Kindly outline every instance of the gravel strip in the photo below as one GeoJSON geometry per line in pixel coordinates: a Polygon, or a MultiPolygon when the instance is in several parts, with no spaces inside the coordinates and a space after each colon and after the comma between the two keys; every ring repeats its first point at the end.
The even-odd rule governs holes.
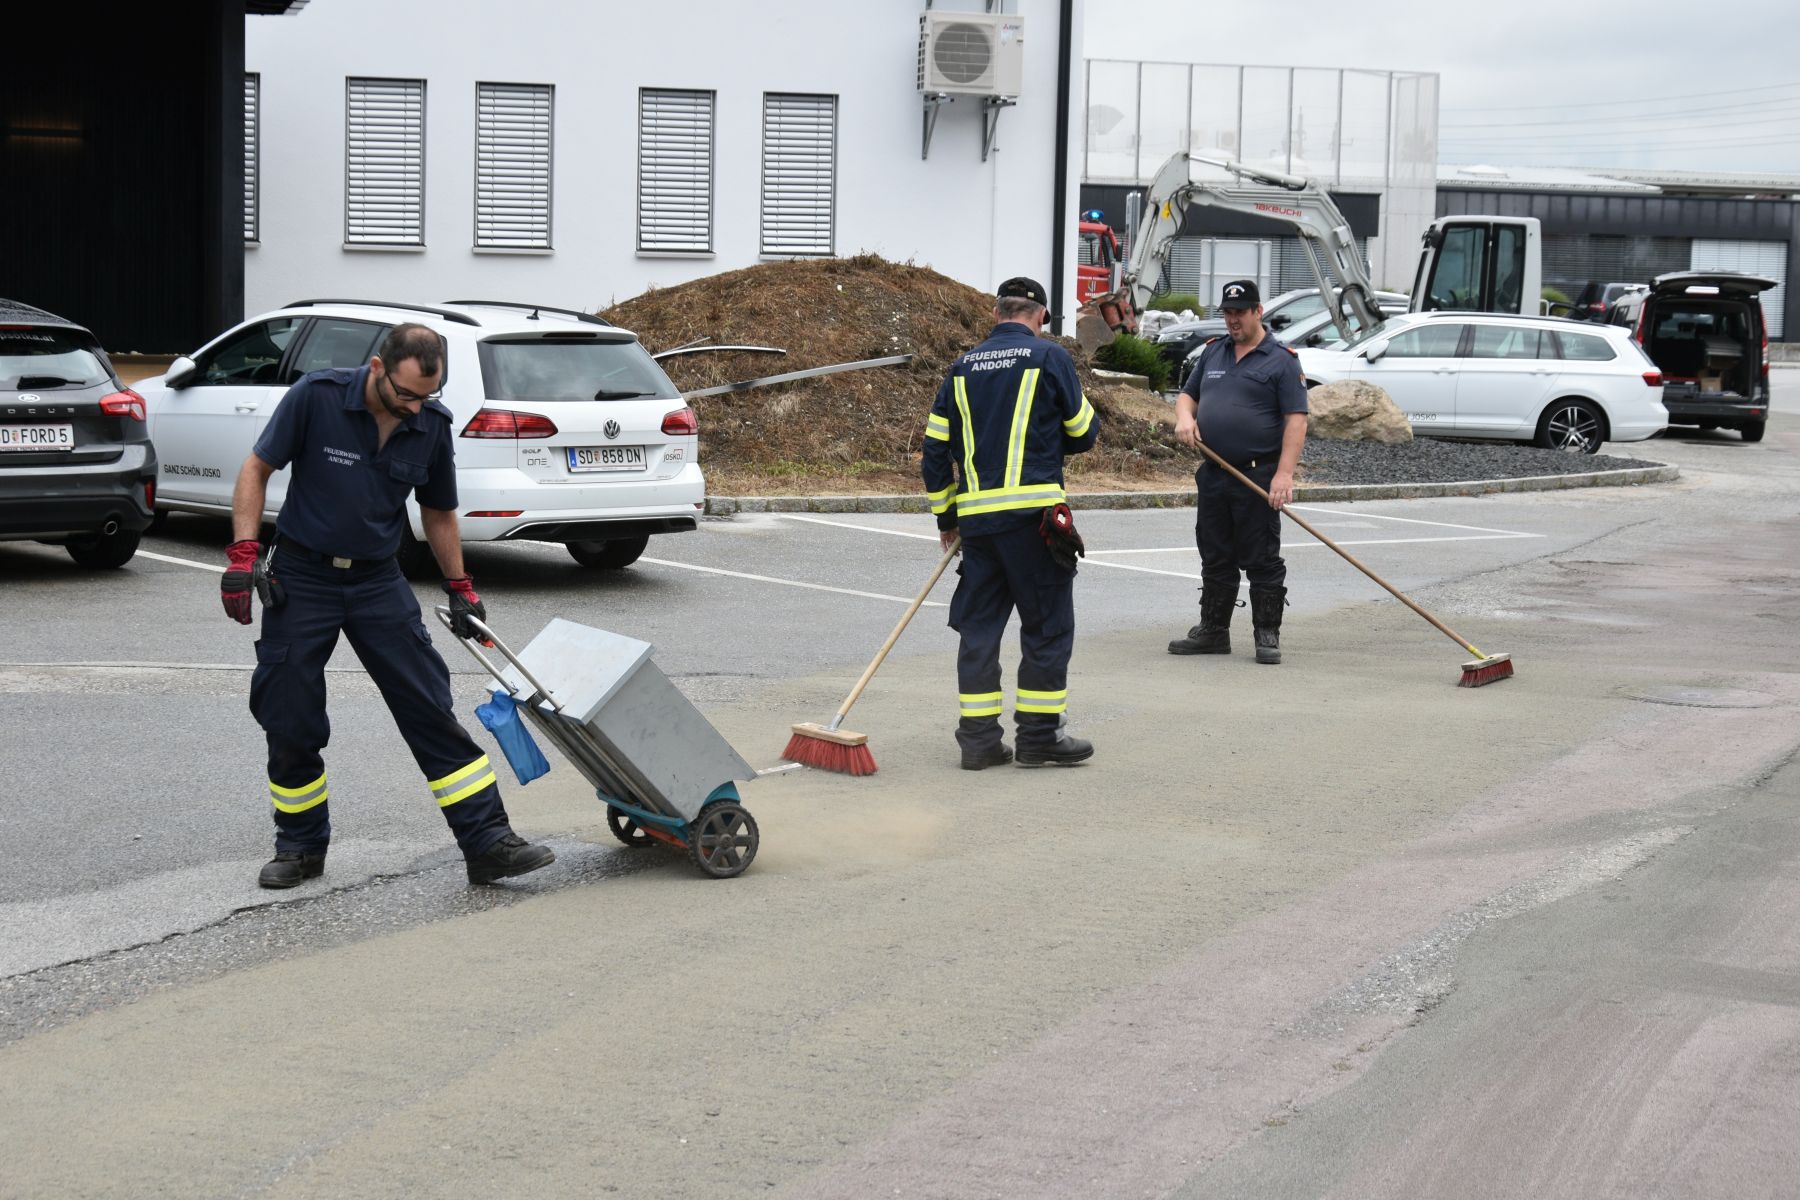
{"type": "Polygon", "coordinates": [[[1358,484],[1439,483],[1576,474],[1657,466],[1655,462],[1604,454],[1592,455],[1490,442],[1463,442],[1423,438],[1399,445],[1308,437],[1301,457],[1300,482],[1308,484],[1358,484]]]}

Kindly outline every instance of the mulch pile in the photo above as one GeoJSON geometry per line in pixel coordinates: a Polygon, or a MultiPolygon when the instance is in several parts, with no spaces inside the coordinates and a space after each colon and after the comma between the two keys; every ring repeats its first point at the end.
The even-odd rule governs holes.
{"type": "MultiPolygon", "coordinates": [[[[781,347],[787,354],[710,353],[664,359],[664,368],[683,391],[843,362],[913,353],[908,366],[875,368],[697,399],[705,471],[714,494],[764,494],[919,490],[918,459],[926,415],[951,361],[983,339],[991,327],[992,297],[929,269],[864,255],[853,258],[772,262],[647,292],[599,314],[636,333],[652,354],[705,338],[714,343],[781,347]]],[[[1072,339],[1062,339],[1076,359],[1087,395],[1098,410],[1102,432],[1095,450],[1070,461],[1069,474],[1089,491],[1191,481],[1195,455],[1173,444],[1171,406],[1143,390],[1102,383],[1072,339]]]]}

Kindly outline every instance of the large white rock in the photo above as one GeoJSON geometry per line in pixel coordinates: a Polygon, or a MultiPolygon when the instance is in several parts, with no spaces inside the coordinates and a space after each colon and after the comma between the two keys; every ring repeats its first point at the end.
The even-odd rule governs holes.
{"type": "Polygon", "coordinates": [[[1410,442],[1413,436],[1410,423],[1381,387],[1359,380],[1343,380],[1313,388],[1308,394],[1309,410],[1308,431],[1310,435],[1326,438],[1394,443],[1410,442]]]}

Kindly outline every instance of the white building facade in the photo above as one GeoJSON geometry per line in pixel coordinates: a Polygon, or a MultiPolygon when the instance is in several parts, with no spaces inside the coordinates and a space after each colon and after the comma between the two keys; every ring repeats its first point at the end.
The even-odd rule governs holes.
{"type": "Polygon", "coordinates": [[[1058,54],[1072,63],[1062,227],[1065,312],[1073,312],[1080,146],[1081,0],[952,0],[929,11],[1015,18],[1005,36],[1020,43],[1016,98],[992,107],[970,94],[943,105],[922,157],[925,111],[917,75],[923,0],[787,0],[778,6],[695,0],[678,5],[570,3],[565,0],[317,0],[291,14],[246,21],[245,295],[249,313],[308,297],[517,300],[591,311],[659,287],[775,259],[868,253],[927,266],[984,291],[1015,273],[1050,281],[1056,221],[1058,54]],[[1058,35],[1065,4],[1073,9],[1067,45],[1058,35]],[[992,114],[993,140],[984,160],[984,115],[992,114]]]}

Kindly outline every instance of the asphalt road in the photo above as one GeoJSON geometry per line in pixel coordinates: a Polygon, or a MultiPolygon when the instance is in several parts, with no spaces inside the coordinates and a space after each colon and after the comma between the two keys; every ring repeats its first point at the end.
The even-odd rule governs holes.
{"type": "MultiPolygon", "coordinates": [[[[278,897],[253,887],[269,838],[260,737],[244,706],[253,633],[224,621],[214,596],[222,523],[178,517],[121,573],[86,575],[51,548],[0,544],[11,637],[0,662],[0,750],[11,769],[0,840],[0,1120],[30,1152],[0,1173],[0,1195],[507,1195],[1063,1196],[1788,1195],[1800,1030],[1796,628],[1800,628],[1800,372],[1781,370],[1768,440],[1687,432],[1629,450],[1683,467],[1669,486],[1313,507],[1307,516],[1486,650],[1513,653],[1519,678],[1473,692],[1452,686],[1465,654],[1292,527],[1287,663],[1172,659],[1160,647],[1195,619],[1191,512],[1086,513],[1070,723],[1100,747],[1089,767],[1050,772],[954,770],[952,648],[939,590],[848,723],[869,732],[881,772],[867,781],[809,772],[746,785],[765,847],[743,879],[705,883],[674,855],[618,848],[588,787],[568,765],[506,797],[518,827],[557,846],[556,866],[504,888],[473,892],[391,721],[346,648],[332,676],[334,846],[326,879],[278,897]]],[[[558,614],[654,642],[659,663],[754,764],[773,764],[793,720],[826,718],[936,559],[929,520],[912,516],[738,517],[661,541],[630,571],[587,572],[553,546],[472,547],[468,559],[499,631],[521,642],[558,614]]],[[[484,697],[481,669],[442,635],[464,712],[484,697]]]]}

